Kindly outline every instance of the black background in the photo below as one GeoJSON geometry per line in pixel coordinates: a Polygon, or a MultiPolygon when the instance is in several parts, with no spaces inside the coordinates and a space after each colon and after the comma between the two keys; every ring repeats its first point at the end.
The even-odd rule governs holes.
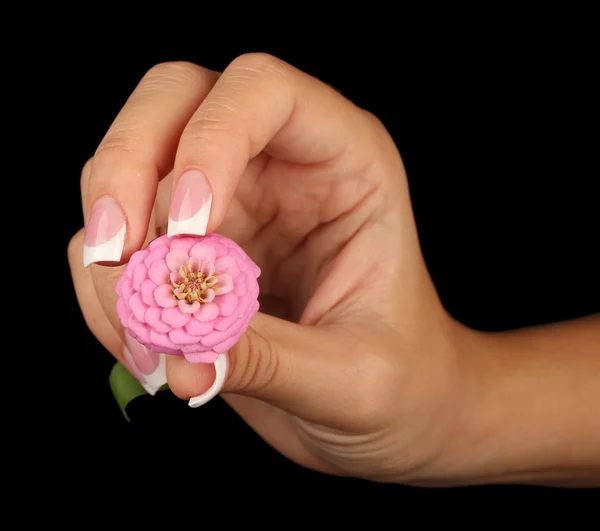
{"type": "Polygon", "coordinates": [[[329,478],[288,463],[253,434],[219,398],[194,411],[168,393],[138,399],[130,406],[131,424],[125,422],[108,388],[108,374],[114,361],[86,328],[70,284],[66,250],[69,239],[82,225],[78,175],[126,99],[148,68],[165,60],[188,60],[220,71],[238,54],[251,51],[269,52],[334,86],[344,95],[380,117],[393,136],[405,162],[419,234],[429,269],[446,309],[459,320],[478,329],[501,330],[576,317],[600,311],[599,209],[595,183],[598,179],[597,84],[592,74],[597,66],[584,31],[565,37],[554,28],[538,33],[512,28],[488,36],[485,26],[477,34],[425,32],[409,39],[398,38],[407,21],[393,32],[366,37],[359,25],[347,29],[342,36],[329,37],[323,27],[284,37],[268,35],[261,29],[236,39],[228,28],[209,36],[199,29],[195,40],[162,39],[156,32],[114,45],[110,27],[105,27],[101,45],[84,33],[54,53],[49,62],[52,116],[48,129],[50,179],[46,182],[51,197],[61,197],[52,219],[60,231],[60,244],[52,243],[61,281],[67,288],[66,304],[50,330],[59,349],[59,380],[46,407],[55,428],[45,436],[66,451],[59,465],[74,464],[85,479],[93,483],[105,475],[153,478],[164,475],[173,480],[180,476],[201,484],[213,482],[247,496],[261,485],[262,492],[302,492],[306,500],[335,494],[358,496],[369,505],[392,499],[433,501],[461,495],[465,501],[482,494],[568,496],[566,492],[524,487],[493,487],[443,490],[372,484],[356,480],[329,478]]]}

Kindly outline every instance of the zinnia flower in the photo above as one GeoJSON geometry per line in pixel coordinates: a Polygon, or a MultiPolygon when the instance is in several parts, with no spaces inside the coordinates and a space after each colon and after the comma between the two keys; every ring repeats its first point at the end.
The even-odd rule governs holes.
{"type": "Polygon", "coordinates": [[[118,296],[117,311],[121,322],[131,336],[151,351],[183,356],[192,363],[213,363],[219,354],[227,352],[239,339],[258,310],[259,277],[260,269],[235,242],[216,233],[201,237],[176,236],[171,238],[165,235],[153,240],[145,249],[135,252],[124,269],[116,287],[118,296]]]}

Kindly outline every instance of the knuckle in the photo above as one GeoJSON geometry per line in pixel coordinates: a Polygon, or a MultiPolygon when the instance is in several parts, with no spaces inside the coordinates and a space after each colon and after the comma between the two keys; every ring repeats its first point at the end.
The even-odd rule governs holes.
{"type": "Polygon", "coordinates": [[[159,63],[151,67],[144,76],[143,81],[151,84],[158,83],[187,81],[191,79],[196,80],[203,77],[208,73],[207,69],[193,63],[184,61],[175,61],[171,62],[165,62],[159,63]]]}
{"type": "Polygon", "coordinates": [[[250,71],[260,75],[271,75],[276,76],[287,81],[289,74],[289,65],[282,60],[270,54],[259,52],[253,52],[241,55],[235,58],[230,64],[230,68],[250,71]]]}
{"type": "Polygon", "coordinates": [[[271,385],[278,371],[280,358],[277,350],[266,338],[254,330],[250,329],[244,336],[244,340],[239,342],[231,351],[230,361],[232,366],[229,384],[234,390],[250,394],[257,393],[271,385]]]}

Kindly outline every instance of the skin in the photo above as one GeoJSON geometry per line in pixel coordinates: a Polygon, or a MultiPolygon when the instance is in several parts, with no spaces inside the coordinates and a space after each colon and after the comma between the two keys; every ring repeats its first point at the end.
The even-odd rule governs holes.
{"type": "MultiPolygon", "coordinates": [[[[90,331],[120,360],[124,334],[116,314],[114,286],[129,256],[166,230],[169,200],[176,179],[188,169],[199,169],[208,177],[214,194],[208,229],[235,239],[261,268],[261,311],[230,354],[231,366],[222,396],[256,432],[281,453],[301,465],[327,473],[418,485],[457,485],[487,483],[528,483],[571,486],[600,485],[600,316],[513,332],[488,334],[470,330],[454,320],[441,305],[421,254],[402,160],[389,134],[376,117],[356,106],[328,86],[270,55],[250,54],[235,59],[222,74],[187,63],[160,64],[149,71],[129,98],[82,174],[82,204],[86,221],[94,200],[108,193],[122,206],[127,218],[127,238],[120,264],[94,264],[86,269],[81,264],[83,230],[74,236],[68,250],[74,286],[90,331]]],[[[212,384],[215,368],[168,356],[166,373],[171,390],[184,400],[202,393],[212,384]]]]}

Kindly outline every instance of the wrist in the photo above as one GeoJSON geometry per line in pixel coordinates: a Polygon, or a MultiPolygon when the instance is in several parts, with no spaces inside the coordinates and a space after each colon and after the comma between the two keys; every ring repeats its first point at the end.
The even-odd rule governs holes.
{"type": "Polygon", "coordinates": [[[592,353],[599,343],[597,321],[586,327],[584,321],[499,333],[478,332],[456,323],[452,335],[459,373],[453,417],[445,434],[442,448],[436,460],[424,471],[419,485],[467,485],[493,483],[524,483],[566,486],[598,485],[600,481],[600,389],[598,356],[592,353]]]}

